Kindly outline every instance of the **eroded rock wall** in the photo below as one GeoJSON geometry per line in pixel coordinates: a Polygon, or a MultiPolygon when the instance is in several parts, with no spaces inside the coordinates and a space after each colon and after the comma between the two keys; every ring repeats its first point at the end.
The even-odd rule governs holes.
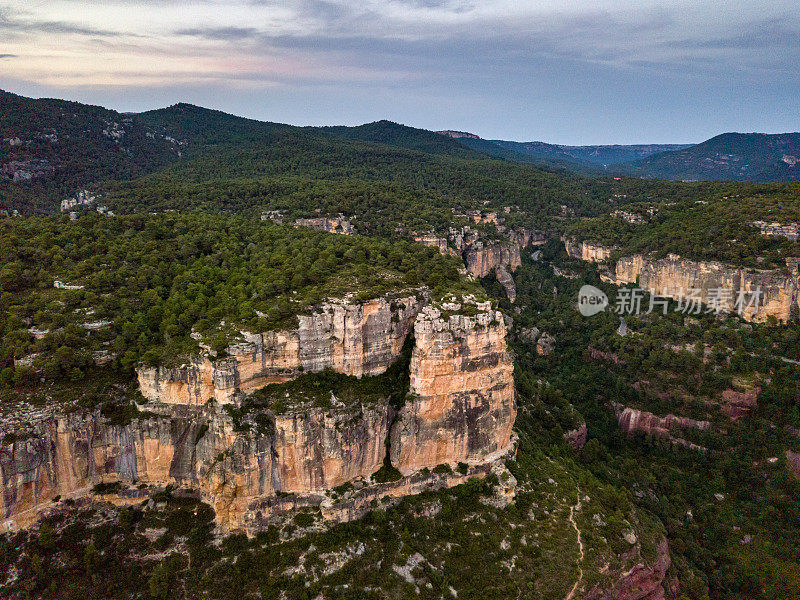
{"type": "Polygon", "coordinates": [[[743,268],[731,267],[715,261],[695,261],[683,259],[676,255],[670,255],[663,259],[652,261],[640,255],[620,259],[616,265],[615,282],[619,285],[636,284],[642,289],[651,290],[657,295],[675,298],[690,296],[694,289],[701,302],[708,304],[719,300],[720,308],[729,312],[738,311],[740,305],[742,316],[748,320],[763,321],[770,315],[787,322],[798,317],[798,291],[800,284],[796,267],[788,272],[777,270],[752,271],[743,268]],[[757,290],[761,292],[757,305],[753,297],[757,290]],[[717,290],[731,290],[721,294],[717,290]],[[735,304],[741,297],[741,305],[735,304]]]}
{"type": "Polygon", "coordinates": [[[485,461],[492,455],[508,450],[516,411],[513,381],[513,364],[506,347],[506,331],[502,315],[486,305],[478,305],[478,313],[473,317],[455,313],[444,318],[438,309],[427,306],[414,323],[416,342],[410,365],[410,396],[400,411],[391,433],[390,447],[392,464],[405,474],[424,468],[432,468],[442,463],[455,464],[459,462],[473,464],[485,461]]]}
{"type": "Polygon", "coordinates": [[[578,259],[590,262],[604,262],[610,258],[615,248],[587,241],[578,241],[572,238],[564,238],[564,243],[567,253],[571,256],[578,259]]]}
{"type": "Polygon", "coordinates": [[[299,328],[289,331],[270,331],[262,333],[242,333],[244,341],[227,349],[228,357],[221,359],[202,357],[193,358],[178,368],[140,367],[137,372],[141,393],[150,400],[174,404],[203,405],[211,398],[222,404],[231,402],[236,392],[250,393],[269,384],[285,382],[295,378],[302,372],[317,372],[328,368],[341,373],[358,377],[383,373],[399,355],[407,335],[411,330],[414,318],[424,303],[423,296],[409,295],[397,299],[380,298],[362,303],[334,302],[326,303],[309,315],[299,315],[299,328]]]}
{"type": "Polygon", "coordinates": [[[17,527],[36,519],[37,509],[57,496],[67,497],[88,494],[97,483],[119,481],[160,486],[171,484],[199,489],[204,498],[216,510],[219,525],[227,530],[238,527],[249,507],[255,500],[284,493],[305,494],[320,493],[349,481],[370,476],[381,467],[386,451],[390,409],[387,402],[371,406],[356,405],[338,410],[311,409],[302,412],[276,415],[266,428],[236,431],[233,422],[224,410],[166,414],[136,419],[125,425],[113,425],[96,413],[55,418],[43,421],[25,438],[4,445],[0,451],[0,483],[2,487],[1,517],[17,527]]]}
{"type": "Polygon", "coordinates": [[[469,273],[476,277],[486,277],[499,266],[505,266],[513,271],[521,264],[520,248],[519,244],[502,241],[488,242],[476,241],[465,249],[463,253],[464,262],[469,273]]]}
{"type": "MultiPolygon", "coordinates": [[[[512,361],[506,350],[504,321],[489,303],[471,301],[472,317],[461,313],[462,304],[446,305],[451,313],[446,320],[438,309],[429,308],[415,321],[415,341],[410,368],[410,395],[398,414],[386,399],[324,408],[306,404],[283,412],[238,413],[219,403],[185,402],[177,382],[147,406],[149,411],[125,424],[113,424],[96,411],[43,418],[12,439],[0,430],[0,465],[1,511],[5,529],[28,525],[56,497],[88,496],[97,483],[120,481],[127,485],[179,486],[193,488],[215,509],[218,525],[225,530],[244,528],[249,531],[269,519],[271,512],[302,505],[329,506],[329,491],[348,482],[358,482],[363,491],[350,509],[325,508],[336,519],[364,513],[372,499],[462,482],[462,477],[417,478],[425,467],[464,462],[475,476],[485,476],[485,466],[500,460],[512,449],[511,436],[515,413],[512,361]],[[375,483],[371,478],[384,464],[389,449],[391,461],[407,479],[390,486],[375,483]]],[[[191,397],[202,401],[202,393],[228,389],[217,372],[199,366],[191,397]]],[[[370,363],[367,354],[351,363],[360,374],[378,368],[379,362],[370,363]]],[[[244,375],[233,356],[226,372],[241,387],[244,375]]],[[[383,344],[380,357],[401,351],[399,335],[395,346],[391,341],[383,344]]],[[[400,327],[400,321],[392,319],[390,327],[400,327]]]]}

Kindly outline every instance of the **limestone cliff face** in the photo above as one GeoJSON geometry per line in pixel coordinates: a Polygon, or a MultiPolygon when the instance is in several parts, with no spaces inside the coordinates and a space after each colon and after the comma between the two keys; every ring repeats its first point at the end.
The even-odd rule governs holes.
{"type": "Polygon", "coordinates": [[[548,240],[544,233],[519,227],[508,228],[497,220],[497,215],[493,212],[490,221],[482,221],[485,217],[476,212],[474,216],[479,217],[475,222],[494,222],[504,238],[496,240],[483,239],[481,233],[468,226],[460,228],[450,228],[447,236],[439,235],[432,231],[422,234],[414,234],[414,240],[428,246],[437,248],[441,254],[456,255],[460,254],[468,272],[475,277],[485,277],[494,271],[512,304],[516,297],[515,283],[509,271],[514,271],[521,263],[521,249],[534,245],[542,245],[548,240]]]}
{"type": "Polygon", "coordinates": [[[590,262],[603,262],[610,258],[615,248],[587,241],[579,242],[572,238],[564,238],[564,243],[566,251],[571,256],[578,259],[590,262]]]}
{"type": "Polygon", "coordinates": [[[497,266],[505,266],[514,271],[521,263],[520,246],[516,244],[502,241],[491,242],[477,241],[467,247],[463,254],[466,267],[469,273],[476,277],[487,277],[497,266]]]}
{"type": "Polygon", "coordinates": [[[708,303],[718,289],[732,290],[732,296],[722,299],[721,307],[729,312],[738,309],[735,305],[740,292],[744,294],[742,303],[743,317],[749,320],[762,321],[771,315],[782,321],[792,320],[798,316],[798,291],[800,284],[796,267],[788,273],[778,270],[772,270],[751,272],[746,269],[727,266],[721,263],[712,261],[694,261],[683,259],[676,255],[670,255],[666,258],[652,261],[640,255],[620,259],[616,265],[615,282],[620,285],[636,283],[643,289],[651,290],[657,295],[675,298],[690,295],[689,290],[696,290],[702,303],[708,303]],[[757,290],[762,292],[757,310],[754,302],[749,307],[751,295],[757,290]]]}
{"type": "Polygon", "coordinates": [[[382,373],[398,356],[415,317],[424,303],[424,299],[410,295],[395,299],[381,298],[362,303],[330,302],[321,306],[311,314],[298,316],[299,327],[291,331],[272,331],[254,334],[243,332],[244,341],[228,348],[226,358],[195,357],[178,368],[140,367],[137,371],[141,393],[150,400],[174,404],[202,405],[210,399],[229,404],[237,391],[249,393],[269,384],[289,381],[303,372],[316,372],[329,368],[341,373],[358,377],[382,373]]]}
{"type": "Polygon", "coordinates": [[[18,524],[24,525],[36,518],[36,507],[58,495],[66,497],[87,492],[88,488],[100,482],[122,479],[162,484],[173,482],[191,482],[193,478],[189,468],[194,458],[194,447],[186,444],[200,423],[179,419],[152,418],[135,421],[136,426],[113,426],[94,414],[75,414],[48,419],[34,425],[23,437],[0,447],[0,484],[2,488],[2,519],[12,518],[18,524]]]}
{"type": "Polygon", "coordinates": [[[391,462],[404,474],[443,463],[480,463],[492,455],[508,450],[516,412],[513,383],[513,363],[506,349],[505,328],[502,316],[488,306],[479,304],[476,317],[454,314],[445,319],[437,308],[428,307],[418,316],[415,326],[416,344],[412,356],[410,370],[411,395],[399,413],[390,435],[391,462]]]}
{"type": "MultiPolygon", "coordinates": [[[[477,315],[454,314],[445,321],[437,309],[429,308],[414,323],[416,338],[410,369],[411,396],[397,415],[387,399],[322,408],[302,403],[285,412],[262,411],[258,419],[246,412],[235,419],[221,403],[206,403],[203,396],[256,380],[236,362],[240,354],[226,360],[225,380],[217,365],[198,363],[191,379],[159,383],[157,400],[146,405],[149,411],[123,425],[113,425],[97,411],[47,417],[20,430],[18,424],[0,426],[0,513],[3,530],[28,525],[53,498],[86,496],[97,483],[119,481],[126,485],[179,486],[194,488],[215,509],[218,524],[223,530],[244,529],[251,533],[266,525],[272,514],[299,506],[319,506],[331,519],[352,519],[368,510],[375,499],[463,483],[465,473],[433,477],[420,470],[443,463],[468,463],[468,476],[483,476],[512,449],[511,432],[515,416],[512,364],[506,349],[503,317],[487,303],[472,303],[477,315]],[[328,491],[347,482],[360,482],[359,494],[345,506],[333,506],[328,491]],[[388,448],[392,462],[406,477],[391,484],[376,484],[370,477],[384,465],[388,448]]],[[[364,355],[335,363],[342,372],[368,373],[386,368],[403,341],[390,337],[377,344],[357,343],[364,355]]],[[[141,501],[136,489],[122,490],[112,501],[141,501]]],[[[402,330],[403,319],[391,320],[377,329],[383,333],[402,330]]],[[[410,304],[386,313],[405,315],[416,309],[410,304]]],[[[356,322],[364,323],[367,310],[358,310],[356,322]]],[[[461,304],[443,305],[443,309],[459,312],[461,304]]]]}
{"type": "Polygon", "coordinates": [[[337,410],[310,409],[304,412],[275,415],[266,428],[236,431],[230,417],[222,410],[195,412],[166,411],[164,415],[135,419],[125,426],[113,426],[96,413],[66,416],[42,421],[24,438],[3,446],[0,452],[0,483],[2,487],[1,518],[18,526],[26,524],[37,517],[36,509],[56,496],[68,497],[87,493],[96,483],[113,481],[136,482],[160,486],[172,484],[197,488],[217,512],[218,523],[225,529],[238,527],[250,505],[258,498],[276,496],[278,492],[301,494],[321,492],[357,478],[367,478],[381,467],[386,452],[385,443],[388,434],[390,410],[387,402],[372,406],[357,405],[337,410]]]}
{"type": "Polygon", "coordinates": [[[219,422],[217,430],[209,428],[202,457],[196,468],[200,489],[216,512],[218,524],[225,529],[242,528],[247,520],[254,520],[253,509],[259,506],[260,517],[269,516],[271,504],[280,506],[279,495],[293,494],[299,498],[320,495],[341,484],[358,479],[367,479],[381,467],[386,452],[385,440],[388,435],[390,408],[386,402],[371,407],[356,405],[343,410],[312,409],[304,412],[275,415],[273,425],[265,432],[233,433],[224,420],[219,422]],[[221,457],[217,451],[224,446],[221,457]]]}

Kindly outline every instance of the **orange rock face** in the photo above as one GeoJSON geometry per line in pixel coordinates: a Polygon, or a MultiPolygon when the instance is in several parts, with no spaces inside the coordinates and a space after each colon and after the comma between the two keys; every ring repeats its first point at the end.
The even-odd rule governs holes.
{"type": "Polygon", "coordinates": [[[415,326],[416,343],[410,365],[410,385],[411,395],[399,413],[391,434],[391,461],[404,475],[426,467],[431,468],[443,463],[454,464],[460,462],[476,464],[508,449],[516,411],[513,382],[513,363],[506,349],[505,326],[501,315],[486,307],[480,307],[477,316],[452,315],[445,321],[436,309],[427,308],[418,316],[415,326]]]}
{"type": "MultiPolygon", "coordinates": [[[[0,507],[3,530],[28,525],[57,495],[65,498],[86,495],[96,483],[118,481],[128,484],[174,485],[194,488],[214,508],[220,528],[255,531],[275,512],[308,505],[321,506],[330,518],[347,519],[364,513],[374,499],[462,483],[465,476],[483,476],[510,451],[515,410],[512,361],[507,353],[502,315],[479,303],[476,316],[452,315],[445,322],[437,309],[428,309],[415,322],[416,343],[410,366],[410,396],[397,415],[387,399],[327,408],[308,406],[277,414],[267,411],[258,420],[236,422],[220,403],[205,404],[203,394],[226,390],[220,372],[199,363],[187,380],[160,383],[149,414],[124,425],[113,425],[98,412],[44,418],[15,440],[5,442],[0,450],[0,507]],[[351,505],[331,508],[328,491],[346,482],[367,482],[351,505]],[[375,484],[370,477],[384,465],[388,443],[391,461],[407,478],[391,484],[375,484]],[[455,464],[468,463],[467,473],[445,475],[421,471],[444,463],[455,464]]],[[[368,327],[347,331],[348,314],[342,314],[337,331],[343,332],[339,348],[363,348],[361,357],[342,351],[333,363],[343,372],[365,373],[383,369],[401,349],[403,322],[395,318],[385,325],[382,314],[408,314],[413,304],[391,313],[382,304],[367,304],[358,309],[358,324],[371,323],[378,315],[377,329],[389,337],[363,336],[368,327]]],[[[235,375],[238,387],[255,380],[237,365],[224,372],[235,375]]],[[[332,354],[308,352],[302,355],[327,358],[332,354]]]]}
{"type": "Polygon", "coordinates": [[[691,296],[689,290],[695,290],[700,300],[706,305],[716,297],[722,309],[729,312],[741,310],[743,318],[754,321],[765,321],[769,315],[786,322],[796,318],[798,314],[798,292],[800,285],[796,266],[789,275],[777,270],[752,272],[747,269],[727,266],[721,263],[712,261],[691,261],[672,254],[661,260],[651,261],[640,255],[620,259],[617,264],[614,283],[621,285],[635,284],[660,296],[675,298],[691,296]],[[757,304],[749,300],[759,289],[761,294],[757,304]],[[730,294],[721,295],[714,290],[730,290],[730,294]],[[735,305],[742,293],[740,306],[735,305]]]}
{"type": "Polygon", "coordinates": [[[173,404],[203,405],[211,398],[222,404],[231,402],[237,392],[250,393],[272,383],[281,383],[295,378],[302,372],[316,372],[329,368],[337,372],[358,377],[382,373],[399,355],[414,318],[424,302],[414,295],[392,300],[381,298],[361,303],[333,302],[323,305],[310,315],[298,316],[299,328],[291,331],[272,331],[254,334],[243,332],[244,341],[227,349],[228,358],[215,360],[207,357],[194,358],[178,368],[140,367],[137,372],[141,392],[149,400],[173,404]]]}
{"type": "Polygon", "coordinates": [[[575,258],[590,262],[602,262],[610,258],[615,248],[599,244],[586,241],[579,242],[571,238],[566,238],[564,241],[565,248],[568,254],[575,258]]]}

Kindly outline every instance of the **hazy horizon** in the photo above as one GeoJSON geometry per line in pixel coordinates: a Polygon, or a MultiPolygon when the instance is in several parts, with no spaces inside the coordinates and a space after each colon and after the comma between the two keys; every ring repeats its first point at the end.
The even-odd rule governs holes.
{"type": "Polygon", "coordinates": [[[188,0],[176,4],[160,0],[114,0],[101,6],[82,0],[62,0],[33,4],[0,0],[0,88],[26,96],[63,98],[134,113],[184,101],[250,118],[299,125],[354,125],[385,119],[424,129],[469,131],[487,139],[548,142],[566,145],[696,143],[725,132],[787,133],[800,130],[796,109],[800,78],[800,17],[793,2],[654,2],[575,0],[557,9],[540,0],[522,3],[509,0],[479,3],[468,0],[366,0],[358,3],[334,0],[188,0]]]}

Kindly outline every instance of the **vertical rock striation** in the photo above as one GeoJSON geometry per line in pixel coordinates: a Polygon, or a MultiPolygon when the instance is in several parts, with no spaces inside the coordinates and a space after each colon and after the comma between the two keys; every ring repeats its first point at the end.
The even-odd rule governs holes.
{"type": "Polygon", "coordinates": [[[391,463],[404,474],[445,463],[476,463],[488,460],[491,455],[506,451],[510,447],[512,428],[516,413],[513,382],[513,363],[506,349],[505,326],[501,315],[486,305],[478,305],[477,315],[472,317],[457,313],[444,318],[438,309],[429,306],[419,315],[415,324],[416,343],[410,365],[410,396],[399,413],[391,434],[391,463]]]}
{"type": "Polygon", "coordinates": [[[571,257],[590,262],[603,262],[609,259],[616,248],[603,245],[587,241],[583,241],[579,242],[572,238],[564,238],[564,243],[566,251],[571,257]]]}
{"type": "Polygon", "coordinates": [[[729,312],[739,309],[735,304],[741,295],[742,316],[747,320],[764,321],[769,315],[786,322],[798,317],[798,292],[800,281],[796,264],[786,272],[777,269],[757,271],[728,266],[714,261],[691,261],[672,254],[663,259],[652,261],[640,255],[620,259],[616,266],[614,281],[617,285],[637,284],[640,288],[651,291],[656,295],[677,298],[690,296],[694,290],[701,302],[707,304],[716,298],[720,300],[720,308],[729,312]],[[758,289],[761,293],[757,306],[753,299],[758,289]],[[720,295],[718,290],[730,290],[730,294],[720,295]]]}
{"type": "MultiPolygon", "coordinates": [[[[271,514],[298,506],[319,505],[330,518],[345,519],[364,514],[374,499],[462,483],[465,476],[485,476],[510,448],[515,411],[512,362],[506,350],[503,316],[487,303],[470,302],[475,316],[460,314],[461,304],[442,305],[452,313],[445,321],[439,309],[427,308],[414,324],[416,339],[409,372],[411,394],[397,414],[387,398],[323,407],[301,402],[284,411],[236,412],[221,404],[240,401],[230,390],[252,390],[269,378],[293,378],[304,364],[314,371],[330,366],[355,376],[383,371],[399,353],[419,306],[414,296],[401,300],[338,306],[306,318],[296,332],[263,334],[244,351],[232,349],[232,356],[221,361],[198,361],[175,371],[155,370],[156,380],[148,379],[145,369],[138,376],[150,398],[149,411],[125,424],[113,424],[96,410],[44,418],[12,436],[0,425],[0,509],[5,529],[28,525],[53,498],[86,496],[97,483],[116,482],[162,487],[170,484],[194,489],[214,508],[220,528],[253,531],[266,525],[271,514]],[[330,505],[329,490],[355,480],[367,483],[345,508],[330,505]],[[385,464],[386,454],[405,477],[390,484],[376,484],[370,477],[385,464]],[[439,464],[468,463],[468,472],[445,476],[421,471],[439,464]]],[[[141,501],[139,489],[123,489],[112,501],[141,501]]]]}

